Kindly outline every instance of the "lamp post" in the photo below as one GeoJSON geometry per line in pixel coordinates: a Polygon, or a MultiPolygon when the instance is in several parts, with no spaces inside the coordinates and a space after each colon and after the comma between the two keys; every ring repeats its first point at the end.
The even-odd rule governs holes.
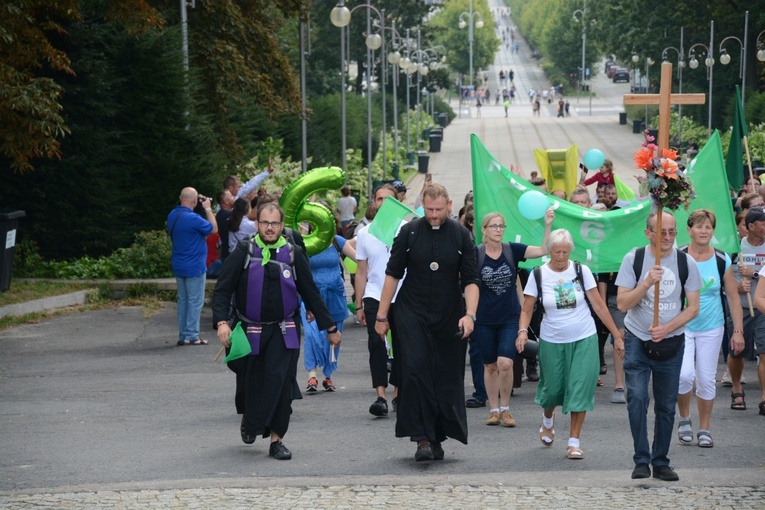
{"type": "MultiPolygon", "coordinates": [[[[395,164],[398,165],[398,140],[397,117],[397,93],[398,73],[396,68],[400,61],[401,56],[397,49],[401,44],[401,38],[395,27],[395,20],[392,20],[392,27],[381,27],[380,30],[383,40],[383,52],[384,56],[381,60],[382,76],[382,136],[383,170],[382,177],[384,180],[387,172],[387,111],[386,96],[387,74],[387,66],[386,62],[394,66],[393,83],[394,105],[394,133],[395,155],[395,164]],[[392,37],[391,43],[393,51],[386,54],[387,48],[384,42],[385,34],[385,30],[392,31],[392,37]]],[[[383,18],[385,11],[382,10],[383,18]]]]}
{"type": "MultiPolygon", "coordinates": [[[[473,0],[470,0],[470,5],[469,12],[462,12],[459,17],[459,23],[458,25],[460,29],[469,28],[468,34],[469,42],[469,87],[473,90],[473,54],[474,26],[479,29],[483,27],[484,23],[480,12],[473,12],[473,0]],[[479,20],[474,22],[475,17],[479,20]]],[[[460,106],[462,102],[462,91],[460,94],[460,106]]],[[[468,102],[468,109],[470,106],[470,102],[468,102]]]]}
{"type": "MultiPolygon", "coordinates": [[[[344,4],[344,0],[339,0],[338,4],[331,10],[330,19],[333,24],[341,29],[341,39],[344,32],[343,28],[350,23],[352,12],[360,8],[366,8],[367,12],[366,22],[367,26],[365,43],[367,48],[366,86],[367,102],[367,132],[368,152],[367,156],[368,172],[368,179],[367,198],[371,200],[372,188],[372,148],[371,101],[372,85],[371,81],[372,69],[372,51],[379,49],[383,42],[381,34],[371,34],[371,11],[375,12],[380,20],[380,27],[384,29],[384,19],[379,11],[370,4],[360,4],[349,10],[344,4]]],[[[342,158],[343,170],[346,171],[346,120],[345,97],[345,72],[344,45],[341,41],[341,57],[343,61],[342,70],[341,119],[342,139],[342,158]]]]}
{"type": "Polygon", "coordinates": [[[758,34],[756,41],[757,52],[756,57],[761,62],[765,62],[765,41],[760,42],[760,38],[765,34],[765,30],[764,30],[758,34]]]}
{"type": "Polygon", "coordinates": [[[729,40],[734,40],[738,42],[741,48],[740,57],[740,68],[741,90],[742,97],[741,98],[742,106],[745,106],[745,95],[746,89],[745,85],[746,73],[746,60],[747,50],[748,28],[748,23],[749,11],[745,11],[744,37],[743,41],[735,36],[730,36],[723,38],[719,45],[720,57],[720,64],[727,65],[731,62],[731,57],[723,47],[724,43],[729,40]]]}
{"type": "MultiPolygon", "coordinates": [[[[667,61],[668,57],[667,52],[669,50],[673,50],[677,53],[678,59],[677,73],[679,84],[679,88],[678,92],[682,95],[682,72],[685,65],[683,44],[684,28],[681,26],[680,39],[680,49],[671,46],[664,49],[662,53],[662,60],[667,61]]],[[[682,105],[678,104],[678,117],[679,121],[678,126],[678,140],[682,141],[682,105]]]]}
{"type": "Polygon", "coordinates": [[[698,47],[704,48],[706,52],[705,64],[707,69],[707,78],[709,82],[708,115],[708,136],[711,136],[712,109],[713,87],[713,69],[714,61],[713,54],[714,40],[713,33],[714,21],[711,22],[709,47],[702,43],[695,43],[689,50],[689,66],[692,70],[698,68],[699,63],[696,57],[694,49],[698,47]]]}
{"type": "Polygon", "coordinates": [[[578,90],[577,93],[577,103],[579,103],[580,92],[584,82],[585,70],[585,61],[586,39],[586,0],[584,0],[583,9],[578,9],[573,12],[573,18],[577,21],[581,21],[582,27],[582,57],[581,70],[578,90]],[[578,13],[581,19],[577,18],[578,13]]]}
{"type": "MultiPolygon", "coordinates": [[[[649,66],[654,65],[654,60],[650,57],[646,57],[645,61],[646,65],[646,94],[650,93],[650,87],[649,66]]],[[[645,123],[647,129],[649,125],[648,105],[645,105],[645,123]]]]}

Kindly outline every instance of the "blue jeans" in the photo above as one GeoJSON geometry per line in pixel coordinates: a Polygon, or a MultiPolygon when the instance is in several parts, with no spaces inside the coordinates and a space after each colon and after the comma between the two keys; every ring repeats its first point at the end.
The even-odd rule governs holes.
{"type": "Polygon", "coordinates": [[[484,402],[488,401],[484,379],[484,364],[481,355],[480,348],[477,341],[473,338],[468,344],[472,379],[473,380],[474,390],[472,397],[477,400],[484,402]]]}
{"type": "Polygon", "coordinates": [[[627,393],[627,406],[635,453],[633,459],[635,464],[650,464],[654,467],[669,466],[668,453],[673,433],[680,374],[684,352],[681,348],[673,358],[663,361],[652,360],[646,356],[641,340],[628,330],[625,333],[625,351],[624,368],[627,393]],[[653,443],[650,450],[648,442],[647,415],[650,399],[648,387],[651,376],[653,377],[653,388],[655,421],[653,443]]]}
{"type": "Polygon", "coordinates": [[[186,340],[194,341],[200,338],[199,334],[200,326],[200,316],[204,300],[206,275],[204,273],[196,277],[180,277],[176,276],[178,298],[177,305],[177,312],[179,332],[179,342],[186,340]]]}

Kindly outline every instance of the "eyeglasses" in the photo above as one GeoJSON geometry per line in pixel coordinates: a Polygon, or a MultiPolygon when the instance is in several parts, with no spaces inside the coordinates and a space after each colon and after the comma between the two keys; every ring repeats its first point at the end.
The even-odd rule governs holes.
{"type": "MultiPolygon", "coordinates": [[[[661,231],[661,235],[662,237],[669,236],[673,237],[677,235],[678,231],[679,230],[673,229],[669,229],[671,230],[663,230],[661,231]]],[[[656,231],[655,230],[649,229],[652,233],[656,233],[656,231]]]]}
{"type": "Polygon", "coordinates": [[[283,222],[277,222],[259,221],[258,224],[263,226],[264,228],[268,228],[270,227],[275,229],[280,226],[283,222]]]}
{"type": "Polygon", "coordinates": [[[489,224],[486,228],[496,231],[498,230],[502,230],[506,229],[506,225],[502,224],[498,225],[494,224],[490,225],[489,224]]]}

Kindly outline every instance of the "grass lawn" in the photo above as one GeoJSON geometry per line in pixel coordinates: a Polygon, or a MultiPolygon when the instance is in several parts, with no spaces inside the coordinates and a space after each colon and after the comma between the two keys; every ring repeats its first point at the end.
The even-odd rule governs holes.
{"type": "Polygon", "coordinates": [[[37,299],[69,293],[93,287],[92,285],[71,283],[62,281],[38,280],[22,280],[16,279],[11,281],[10,289],[4,292],[0,293],[0,306],[3,306],[30,301],[37,299]]]}

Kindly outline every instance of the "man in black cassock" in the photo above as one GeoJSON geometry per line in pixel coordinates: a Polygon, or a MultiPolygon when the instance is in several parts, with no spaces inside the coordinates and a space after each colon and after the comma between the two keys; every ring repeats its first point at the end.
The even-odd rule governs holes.
{"type": "Polygon", "coordinates": [[[408,437],[417,442],[415,461],[442,460],[445,454],[441,444],[448,436],[467,445],[467,426],[464,402],[464,379],[467,339],[473,330],[479,294],[479,276],[476,263],[475,248],[467,228],[446,217],[452,206],[447,191],[442,185],[430,184],[423,192],[424,217],[404,225],[394,240],[377,316],[376,330],[383,338],[389,329],[388,312],[397,284],[406,271],[406,277],[396,299],[396,311],[393,324],[399,339],[395,354],[400,374],[396,437],[408,437]]]}
{"type": "Polygon", "coordinates": [[[229,366],[237,375],[237,392],[241,392],[241,402],[237,402],[237,408],[243,415],[240,429],[242,440],[247,444],[253,443],[257,435],[271,438],[269,455],[279,460],[291,460],[291,453],[281,441],[288,429],[292,400],[302,398],[296,380],[297,365],[300,351],[299,310],[297,294],[304,300],[307,309],[311,310],[320,330],[327,330],[329,342],[338,346],[342,337],[314,282],[306,254],[299,246],[287,244],[282,234],[284,213],[276,203],[267,203],[260,206],[258,212],[258,233],[252,240],[241,241],[225,261],[216,285],[213,300],[213,314],[217,327],[219,340],[226,348],[230,347],[231,328],[227,320],[232,294],[234,294],[238,315],[234,322],[242,321],[253,351],[250,355],[230,362],[229,366]],[[262,288],[253,287],[259,281],[262,288]]]}

